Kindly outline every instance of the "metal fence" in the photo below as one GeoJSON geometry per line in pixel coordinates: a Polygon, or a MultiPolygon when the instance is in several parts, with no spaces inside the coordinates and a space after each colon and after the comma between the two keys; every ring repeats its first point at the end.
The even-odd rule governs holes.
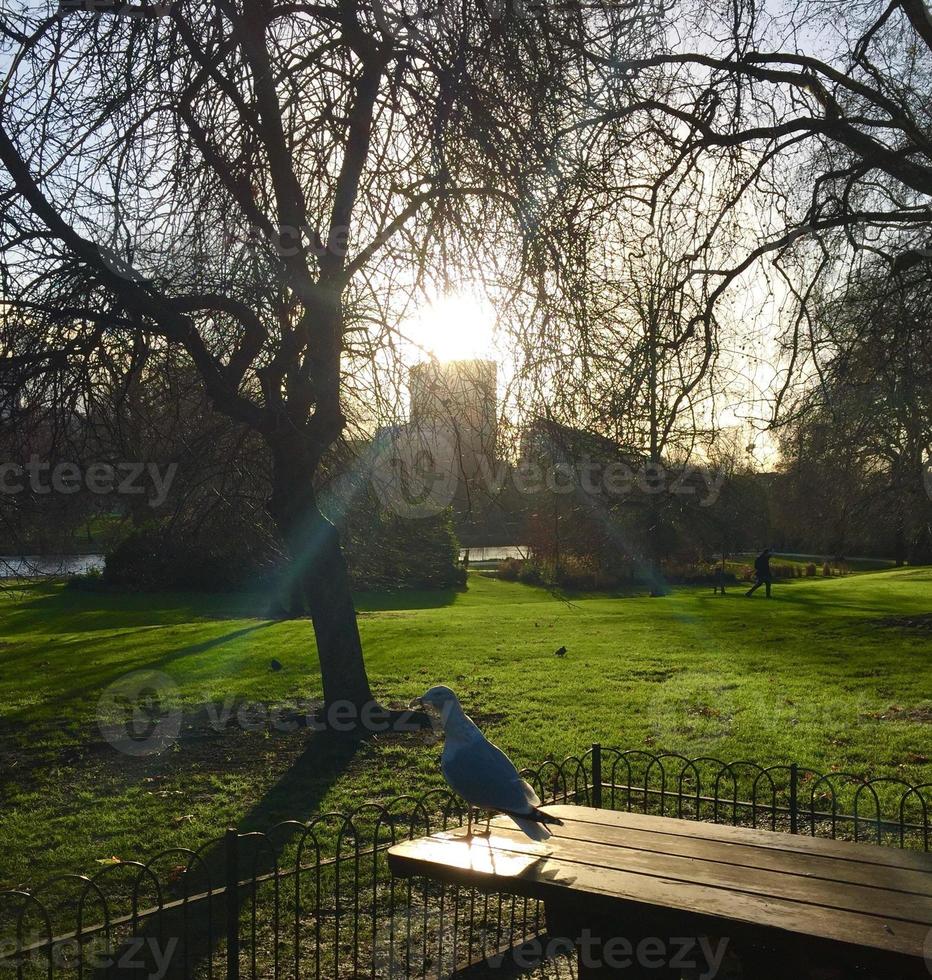
{"type": "MultiPolygon", "coordinates": [[[[176,848],[142,861],[115,861],[91,875],[63,874],[34,888],[0,892],[0,976],[30,977],[227,977],[312,978],[322,980],[482,976],[490,972],[499,955],[543,931],[543,911],[534,901],[416,879],[396,879],[388,871],[386,853],[393,843],[462,824],[465,814],[459,801],[443,790],[363,805],[346,814],[321,814],[306,822],[286,821],[262,833],[239,833],[234,829],[196,849],[176,848]]],[[[593,746],[583,755],[545,763],[524,772],[543,799],[928,850],[930,845],[929,800],[932,784],[914,785],[892,778],[868,779],[852,773],[821,773],[795,764],[771,766],[593,746]]]]}

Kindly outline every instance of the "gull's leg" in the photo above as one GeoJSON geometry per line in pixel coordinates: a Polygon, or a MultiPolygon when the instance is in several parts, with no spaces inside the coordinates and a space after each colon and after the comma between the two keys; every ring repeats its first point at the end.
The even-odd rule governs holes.
{"type": "Polygon", "coordinates": [[[469,839],[473,837],[472,830],[472,807],[468,805],[467,812],[468,816],[467,833],[466,837],[469,839]]]}
{"type": "Polygon", "coordinates": [[[476,833],[476,836],[489,837],[490,835],[490,831],[491,811],[487,811],[487,819],[486,826],[484,830],[476,833]]]}

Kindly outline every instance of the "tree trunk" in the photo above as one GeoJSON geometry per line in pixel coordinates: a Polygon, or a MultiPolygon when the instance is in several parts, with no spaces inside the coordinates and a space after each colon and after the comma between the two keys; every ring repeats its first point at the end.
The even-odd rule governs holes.
{"type": "MultiPolygon", "coordinates": [[[[658,494],[651,492],[648,498],[647,558],[648,562],[648,576],[650,584],[650,596],[655,597],[667,596],[669,590],[662,571],[661,560],[664,556],[664,548],[662,539],[663,507],[658,494]]],[[[652,461],[652,465],[661,465],[652,461]]]]}
{"type": "Polygon", "coordinates": [[[894,554],[896,567],[901,567],[905,565],[906,557],[905,523],[902,511],[898,504],[895,520],[894,554]]]}
{"type": "Polygon", "coordinates": [[[358,709],[372,704],[373,699],[365,667],[348,572],[337,529],[320,511],[313,486],[313,478],[316,465],[310,450],[289,440],[289,444],[273,447],[273,488],[268,508],[291,558],[283,586],[283,595],[290,606],[302,599],[311,616],[317,643],[325,703],[330,706],[338,702],[348,702],[358,709]]]}

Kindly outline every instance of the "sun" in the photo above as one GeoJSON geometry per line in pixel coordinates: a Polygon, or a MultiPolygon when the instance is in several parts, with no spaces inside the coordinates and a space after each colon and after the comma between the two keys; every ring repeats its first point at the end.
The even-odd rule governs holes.
{"type": "Polygon", "coordinates": [[[418,349],[416,353],[422,357],[429,354],[441,361],[494,357],[494,312],[488,303],[469,292],[462,291],[441,295],[428,302],[406,325],[404,334],[418,349]]]}

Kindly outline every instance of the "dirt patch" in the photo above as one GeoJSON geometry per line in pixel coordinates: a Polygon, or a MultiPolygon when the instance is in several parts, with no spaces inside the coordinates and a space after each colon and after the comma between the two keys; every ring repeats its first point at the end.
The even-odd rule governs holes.
{"type": "Polygon", "coordinates": [[[932,632],[932,613],[913,615],[889,617],[876,620],[877,625],[888,627],[892,627],[914,629],[932,632]]]}
{"type": "MultiPolygon", "coordinates": [[[[246,769],[255,764],[266,767],[272,758],[294,760],[305,750],[342,734],[339,725],[331,730],[317,700],[305,702],[272,703],[240,701],[222,705],[209,704],[185,707],[174,731],[161,747],[153,744],[151,752],[133,753],[120,750],[124,740],[109,741],[97,724],[75,724],[64,734],[61,721],[11,725],[0,720],[0,740],[4,745],[0,770],[0,789],[14,784],[22,788],[34,787],[54,766],[69,769],[95,768],[121,777],[138,778],[176,767],[181,752],[187,765],[218,773],[229,772],[231,766],[246,769]]],[[[383,743],[397,741],[404,744],[433,744],[439,736],[431,729],[419,731],[400,729],[373,732],[383,743]]],[[[504,715],[488,715],[488,720],[503,721],[504,715]]]]}
{"type": "Polygon", "coordinates": [[[932,723],[932,705],[916,706],[905,706],[894,704],[882,711],[865,713],[860,717],[878,721],[901,721],[927,724],[932,723]]]}

